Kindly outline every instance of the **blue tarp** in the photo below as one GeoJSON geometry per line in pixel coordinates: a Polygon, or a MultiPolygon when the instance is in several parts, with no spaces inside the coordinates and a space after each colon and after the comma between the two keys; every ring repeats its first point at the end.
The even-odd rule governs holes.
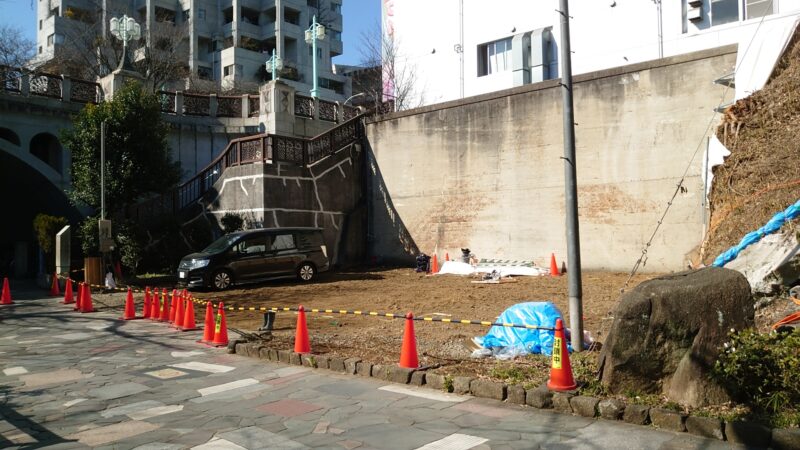
{"type": "Polygon", "coordinates": [[[759,241],[766,235],[771,234],[779,230],[785,222],[800,216],[800,200],[799,200],[785,210],[776,214],[763,226],[757,230],[749,233],[744,236],[740,243],[724,252],[715,259],[712,265],[717,267],[721,267],[733,260],[747,247],[759,241]]]}
{"type": "MultiPolygon", "coordinates": [[[[529,353],[551,355],[554,335],[554,331],[509,327],[494,326],[483,338],[475,338],[475,342],[487,349],[502,348],[513,350],[513,354],[525,354],[529,353]]],[[[562,318],[562,314],[552,302],[527,302],[513,305],[504,311],[499,317],[497,322],[546,327],[555,327],[556,319],[562,318]]],[[[568,350],[572,351],[568,340],[567,338],[568,350]]]]}

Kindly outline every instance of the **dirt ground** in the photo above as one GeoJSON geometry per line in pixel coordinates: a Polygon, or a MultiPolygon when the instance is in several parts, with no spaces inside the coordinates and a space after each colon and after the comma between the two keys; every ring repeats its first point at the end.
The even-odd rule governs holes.
{"type": "MultiPolygon", "coordinates": [[[[223,301],[226,306],[295,307],[301,304],[306,308],[371,311],[402,314],[411,311],[417,316],[435,316],[451,318],[492,321],[510,305],[527,301],[553,301],[568,318],[567,277],[516,277],[517,282],[497,285],[473,284],[471,278],[451,275],[427,276],[410,269],[388,269],[384,270],[347,272],[323,274],[318,281],[306,284],[291,280],[270,282],[221,292],[196,292],[196,298],[223,301]]],[[[398,361],[404,326],[404,320],[383,317],[309,313],[307,321],[313,353],[360,358],[375,363],[394,363],[398,361]]],[[[481,373],[486,364],[472,360],[469,356],[473,349],[472,338],[486,334],[489,328],[482,326],[416,321],[415,326],[421,366],[445,365],[457,368],[456,372],[481,373]]],[[[597,340],[602,341],[610,325],[610,312],[618,301],[620,290],[629,274],[602,272],[585,272],[582,277],[585,326],[597,340]]],[[[296,313],[278,312],[271,346],[292,349],[296,322],[296,313]]],[[[263,324],[262,312],[231,312],[226,316],[228,326],[245,331],[254,331],[263,324]]],[[[645,274],[634,277],[629,288],[656,275],[645,274]]]]}

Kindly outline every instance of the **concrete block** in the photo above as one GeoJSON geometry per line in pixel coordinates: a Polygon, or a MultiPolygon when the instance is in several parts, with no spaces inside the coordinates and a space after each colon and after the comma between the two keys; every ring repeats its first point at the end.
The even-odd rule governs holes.
{"type": "Polygon", "coordinates": [[[597,406],[599,402],[599,398],[588,396],[577,396],[570,399],[570,405],[575,413],[584,417],[595,417],[597,413],[597,406]]]}
{"type": "Polygon", "coordinates": [[[341,372],[345,372],[345,358],[339,357],[331,357],[329,361],[329,369],[333,371],[341,372]]]}
{"type": "Polygon", "coordinates": [[[474,378],[463,376],[457,376],[453,378],[453,392],[457,394],[470,394],[470,385],[473,379],[474,378]]]}
{"type": "Polygon", "coordinates": [[[286,364],[290,364],[291,362],[291,356],[293,352],[286,350],[278,350],[278,361],[286,364]]]}
{"type": "Polygon", "coordinates": [[[800,429],[795,428],[791,429],[773,429],[772,432],[771,448],[775,450],[787,450],[791,449],[795,450],[800,449],[800,429]]]}
{"type": "Polygon", "coordinates": [[[301,365],[302,361],[301,354],[292,352],[290,355],[290,359],[289,363],[293,365],[301,365]]]}
{"type": "Polygon", "coordinates": [[[330,357],[329,357],[325,355],[316,355],[317,363],[317,367],[323,369],[329,369],[330,357]]]}
{"type": "Polygon", "coordinates": [[[357,364],[362,360],[359,358],[349,358],[344,361],[345,365],[345,370],[348,374],[355,375],[357,372],[357,364]]]}
{"type": "Polygon", "coordinates": [[[370,362],[361,361],[356,364],[356,370],[358,375],[366,377],[370,377],[371,376],[372,366],[373,366],[370,362]]]}
{"type": "Polygon", "coordinates": [[[533,407],[541,409],[548,409],[553,408],[553,392],[548,389],[545,384],[535,388],[526,390],[526,404],[533,407]]]}
{"type": "Polygon", "coordinates": [[[427,373],[425,379],[426,377],[426,386],[427,386],[433,389],[440,390],[445,390],[445,375],[438,374],[434,373],[427,373]]]}
{"type": "Polygon", "coordinates": [[[426,372],[422,371],[414,371],[411,377],[410,384],[418,386],[421,386],[426,384],[426,372]]]}
{"type": "Polygon", "coordinates": [[[685,425],[686,429],[689,433],[708,438],[714,438],[720,440],[724,440],[723,426],[723,421],[720,419],[708,417],[690,416],[686,418],[685,425]]]}
{"type": "Polygon", "coordinates": [[[599,402],[598,407],[600,417],[609,420],[620,420],[622,417],[626,407],[624,402],[618,399],[606,399],[599,402]]]}
{"type": "Polygon", "coordinates": [[[504,383],[478,379],[473,379],[470,383],[470,391],[473,396],[485,398],[489,398],[502,401],[505,400],[507,392],[507,388],[504,383]]]}
{"type": "Polygon", "coordinates": [[[301,356],[301,361],[302,365],[307,367],[316,368],[318,367],[318,364],[317,359],[315,355],[307,354],[305,354],[301,356]]]}
{"type": "Polygon", "coordinates": [[[507,397],[508,403],[522,405],[526,405],[526,390],[520,385],[512,385],[507,387],[507,397]]]}
{"type": "Polygon", "coordinates": [[[686,428],[685,423],[686,419],[686,415],[682,413],[661,408],[651,408],[649,413],[650,419],[654,426],[656,427],[673,431],[685,432],[686,428]]]}
{"type": "Polygon", "coordinates": [[[236,343],[234,347],[235,349],[235,353],[241,355],[246,356],[246,352],[247,350],[246,348],[247,344],[245,343],[236,343]]]}
{"type": "Polygon", "coordinates": [[[278,352],[278,350],[276,349],[270,349],[268,355],[270,361],[279,361],[278,352]]]}
{"type": "Polygon", "coordinates": [[[270,360],[269,356],[271,349],[270,349],[266,347],[262,347],[259,349],[259,353],[258,357],[263,360],[270,360]]]}
{"type": "Polygon", "coordinates": [[[372,367],[372,377],[374,377],[383,380],[387,380],[388,378],[388,371],[386,366],[378,364],[374,364],[372,367]]]}
{"type": "Polygon", "coordinates": [[[404,368],[395,365],[386,367],[388,371],[388,380],[396,383],[407,384],[409,383],[413,372],[415,371],[414,369],[404,368]]]}
{"type": "Polygon", "coordinates": [[[644,425],[648,423],[650,407],[643,405],[631,404],[626,405],[626,406],[622,416],[624,421],[628,423],[640,425],[644,425]]]}
{"type": "Polygon", "coordinates": [[[772,436],[772,429],[756,423],[740,421],[734,421],[730,422],[725,422],[725,427],[724,432],[726,437],[729,442],[743,444],[748,446],[765,448],[769,446],[772,436]]]}
{"type": "Polygon", "coordinates": [[[565,413],[572,413],[573,411],[570,403],[570,399],[575,396],[569,393],[557,392],[553,392],[552,398],[553,408],[557,411],[565,413]]]}

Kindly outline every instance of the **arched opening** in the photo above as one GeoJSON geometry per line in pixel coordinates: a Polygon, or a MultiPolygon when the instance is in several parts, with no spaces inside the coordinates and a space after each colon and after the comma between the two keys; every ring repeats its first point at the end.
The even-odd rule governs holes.
{"type": "Polygon", "coordinates": [[[18,135],[13,131],[11,129],[5,128],[0,127],[0,138],[9,142],[17,146],[21,145],[20,144],[20,139],[18,135]]]}
{"type": "Polygon", "coordinates": [[[59,173],[62,173],[62,148],[60,143],[56,137],[48,133],[40,133],[33,137],[30,143],[30,153],[46,163],[59,173]]]}

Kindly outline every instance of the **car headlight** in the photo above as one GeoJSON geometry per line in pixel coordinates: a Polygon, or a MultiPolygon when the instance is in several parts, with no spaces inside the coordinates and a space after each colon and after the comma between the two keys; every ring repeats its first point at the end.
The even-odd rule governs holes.
{"type": "Polygon", "coordinates": [[[197,269],[205,267],[209,264],[210,260],[206,259],[192,259],[189,263],[189,267],[188,267],[190,270],[197,269]]]}

